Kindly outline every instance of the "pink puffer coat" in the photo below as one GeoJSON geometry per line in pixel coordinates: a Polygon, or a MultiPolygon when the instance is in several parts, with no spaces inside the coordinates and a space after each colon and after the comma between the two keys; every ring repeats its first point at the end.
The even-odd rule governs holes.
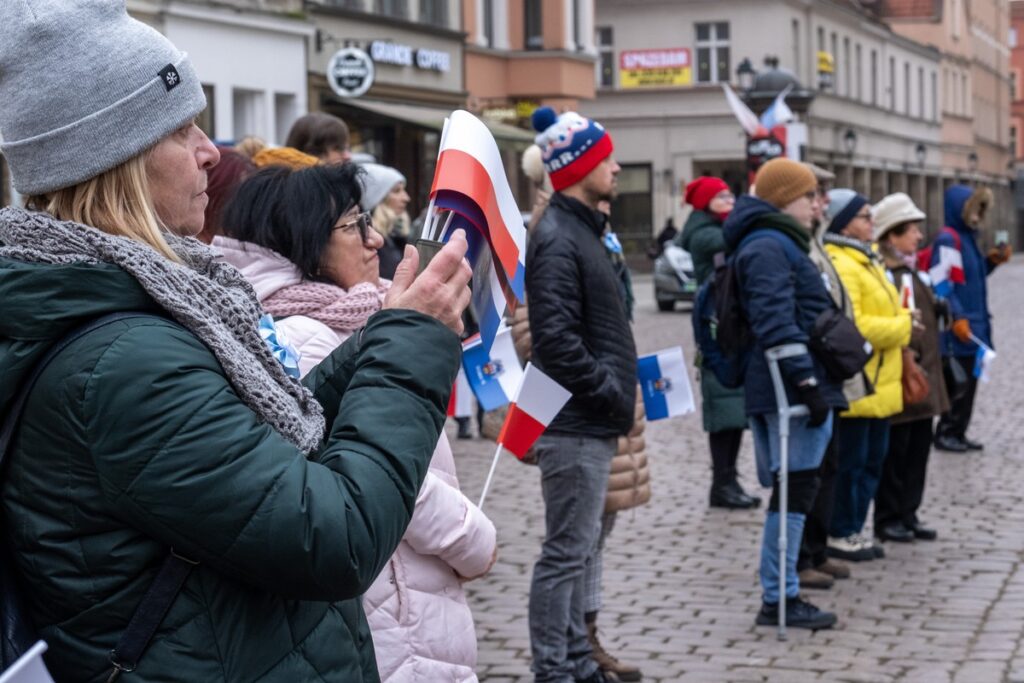
{"type": "MultiPolygon", "coordinates": [[[[397,550],[362,600],[372,634],[379,673],[384,683],[459,682],[476,681],[477,646],[473,619],[459,577],[476,577],[489,570],[496,546],[496,531],[488,517],[460,491],[452,452],[446,436],[442,433],[417,499],[412,519],[397,550]]],[[[283,287],[301,282],[301,274],[287,259],[268,249],[218,237],[214,242],[226,261],[237,267],[254,286],[261,301],[283,287]]],[[[304,316],[291,316],[276,323],[301,355],[300,368],[304,375],[345,339],[322,323],[304,316]]]]}

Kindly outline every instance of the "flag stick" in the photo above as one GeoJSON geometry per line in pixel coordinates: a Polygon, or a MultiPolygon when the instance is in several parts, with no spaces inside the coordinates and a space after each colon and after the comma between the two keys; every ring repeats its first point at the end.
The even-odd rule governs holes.
{"type": "Polygon", "coordinates": [[[980,347],[990,351],[993,350],[981,340],[972,333],[969,338],[973,342],[980,347]]]}
{"type": "Polygon", "coordinates": [[[492,464],[484,485],[480,500],[478,504],[478,508],[482,509],[487,494],[500,457],[503,445],[499,442],[493,458],[492,464]]]}
{"type": "MultiPolygon", "coordinates": [[[[435,199],[431,197],[421,232],[421,239],[433,239],[431,233],[434,226],[435,212],[435,199]]],[[[438,161],[443,150],[450,119],[446,117],[443,125],[439,142],[438,161]]],[[[435,177],[436,175],[436,164],[435,166],[435,177]]]]}

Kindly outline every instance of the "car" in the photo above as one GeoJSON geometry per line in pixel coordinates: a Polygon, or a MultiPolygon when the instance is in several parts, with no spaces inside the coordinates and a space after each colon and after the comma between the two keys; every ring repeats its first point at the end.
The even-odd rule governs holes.
{"type": "Polygon", "coordinates": [[[674,242],[668,242],[654,264],[654,290],[655,298],[659,311],[674,311],[676,301],[693,302],[697,293],[698,285],[694,270],[692,257],[689,253],[674,242]]]}

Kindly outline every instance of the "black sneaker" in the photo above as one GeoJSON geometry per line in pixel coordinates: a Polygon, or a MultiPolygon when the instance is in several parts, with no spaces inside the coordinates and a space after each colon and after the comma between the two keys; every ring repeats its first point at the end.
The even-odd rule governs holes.
{"type": "MultiPolygon", "coordinates": [[[[809,629],[813,631],[832,628],[838,620],[834,613],[822,611],[811,603],[797,597],[786,600],[786,623],[788,627],[809,629]]],[[[756,618],[755,623],[760,626],[774,626],[778,624],[778,604],[762,603],[762,606],[756,618]]]]}
{"type": "Polygon", "coordinates": [[[584,678],[579,678],[575,679],[575,683],[612,683],[615,679],[608,678],[599,668],[592,674],[584,678]]]}

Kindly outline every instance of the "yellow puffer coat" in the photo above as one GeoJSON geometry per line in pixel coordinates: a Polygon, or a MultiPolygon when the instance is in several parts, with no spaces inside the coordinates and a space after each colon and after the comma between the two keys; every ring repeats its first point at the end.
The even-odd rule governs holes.
{"type": "Polygon", "coordinates": [[[855,324],[860,332],[873,346],[874,352],[865,369],[868,378],[875,387],[875,393],[852,403],[842,417],[867,418],[888,418],[903,411],[902,388],[902,348],[909,345],[912,326],[910,312],[900,306],[898,291],[888,279],[883,266],[855,247],[828,243],[825,247],[833,262],[852,304],[855,324]]]}

